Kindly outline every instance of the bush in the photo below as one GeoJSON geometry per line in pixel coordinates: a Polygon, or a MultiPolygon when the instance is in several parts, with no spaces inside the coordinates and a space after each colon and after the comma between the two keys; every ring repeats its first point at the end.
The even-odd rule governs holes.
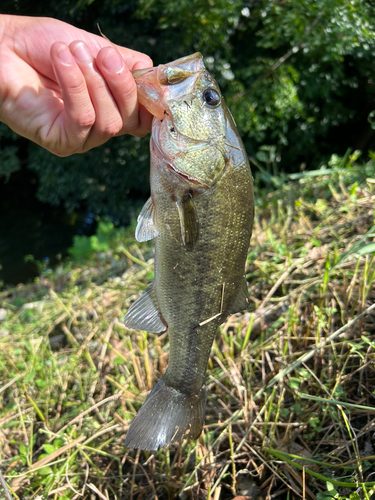
{"type": "MultiPolygon", "coordinates": [[[[97,33],[97,22],[108,38],[119,44],[148,53],[157,65],[196,51],[202,51],[207,66],[219,83],[235,118],[249,155],[255,157],[264,147],[274,151],[278,172],[297,172],[305,168],[318,168],[333,153],[343,155],[348,147],[361,150],[374,149],[373,112],[374,108],[373,61],[375,52],[374,7],[371,2],[360,0],[309,0],[281,2],[277,0],[251,1],[245,4],[239,0],[220,0],[214,3],[208,0],[139,0],[124,3],[117,0],[66,0],[47,5],[39,0],[34,2],[6,0],[2,10],[18,14],[51,15],[97,33]]],[[[0,131],[0,176],[7,177],[18,168],[20,155],[27,167],[37,172],[39,179],[38,198],[52,204],[64,203],[67,210],[71,211],[83,205],[96,214],[109,214],[124,222],[130,221],[136,201],[146,199],[148,190],[148,141],[130,137],[115,138],[93,152],[66,158],[58,158],[31,144],[20,151],[18,142],[1,126],[0,131]]]]}

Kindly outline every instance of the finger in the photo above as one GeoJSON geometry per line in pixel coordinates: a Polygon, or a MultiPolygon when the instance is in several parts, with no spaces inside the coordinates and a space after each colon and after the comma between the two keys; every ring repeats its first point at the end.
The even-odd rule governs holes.
{"type": "Polygon", "coordinates": [[[144,110],[140,112],[138,101],[136,84],[132,75],[128,68],[128,64],[133,67],[136,64],[133,57],[128,56],[125,61],[116,48],[112,46],[101,49],[98,54],[96,60],[99,69],[105,79],[120,112],[122,119],[123,125],[118,135],[126,133],[139,136],[146,135],[150,129],[150,120],[144,110]]]}
{"type": "Polygon", "coordinates": [[[139,105],[139,109],[138,113],[139,119],[139,125],[137,129],[133,131],[129,132],[130,135],[138,137],[143,137],[149,133],[150,134],[153,117],[145,107],[140,104],[139,105]]]}
{"type": "MultiPolygon", "coordinates": [[[[127,53],[124,56],[121,51],[124,50],[121,46],[120,51],[124,60],[127,65],[132,71],[137,69],[152,68],[153,66],[153,62],[151,58],[145,54],[127,49],[126,48],[127,53]]],[[[143,137],[149,133],[150,133],[153,119],[153,116],[143,105],[139,104],[139,127],[134,131],[129,133],[134,136],[143,137]]]]}
{"type": "Polygon", "coordinates": [[[137,129],[139,125],[137,90],[135,82],[128,68],[120,54],[115,47],[111,46],[102,49],[98,54],[96,60],[98,67],[106,81],[109,88],[115,100],[122,117],[123,126],[119,133],[126,133],[137,129]]]}
{"type": "MultiPolygon", "coordinates": [[[[123,128],[123,119],[116,103],[105,81],[94,60],[86,43],[82,41],[73,41],[69,47],[85,79],[88,91],[95,110],[95,123],[90,132],[90,135],[85,145],[85,150],[87,150],[104,143],[110,138],[117,134],[123,128]]],[[[124,65],[122,59],[120,64],[124,65]]]]}
{"type": "Polygon", "coordinates": [[[113,45],[120,53],[127,67],[131,70],[147,68],[153,67],[153,62],[151,58],[147,55],[143,53],[132,50],[118,45],[113,45]]]}
{"type": "Polygon", "coordinates": [[[62,136],[61,141],[64,147],[64,155],[71,154],[79,150],[85,142],[95,121],[95,110],[90,98],[85,79],[83,74],[73,57],[68,46],[61,42],[55,42],[51,48],[51,58],[57,80],[61,88],[61,96],[64,103],[63,112],[59,115],[59,119],[55,122],[54,126],[60,126],[62,136]]]}

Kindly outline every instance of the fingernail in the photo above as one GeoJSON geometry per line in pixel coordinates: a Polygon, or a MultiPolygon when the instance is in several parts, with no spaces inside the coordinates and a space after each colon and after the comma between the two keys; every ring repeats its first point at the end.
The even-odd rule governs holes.
{"type": "Polygon", "coordinates": [[[75,58],[78,62],[91,62],[93,58],[92,57],[87,46],[84,42],[80,42],[76,44],[72,50],[73,54],[75,58]]]}
{"type": "Polygon", "coordinates": [[[64,45],[60,47],[57,52],[57,56],[63,64],[67,65],[71,65],[73,60],[71,53],[68,47],[64,45]]]}
{"type": "Polygon", "coordinates": [[[110,50],[107,54],[103,60],[103,65],[108,71],[113,73],[117,73],[121,71],[124,65],[124,63],[122,57],[114,50],[110,50]]]}

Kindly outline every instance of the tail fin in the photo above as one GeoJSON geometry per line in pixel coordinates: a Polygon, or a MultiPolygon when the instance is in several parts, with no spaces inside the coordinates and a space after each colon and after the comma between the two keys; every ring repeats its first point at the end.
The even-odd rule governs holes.
{"type": "Polygon", "coordinates": [[[193,439],[197,439],[201,432],[204,420],[206,397],[206,390],[204,386],[199,392],[192,395],[187,395],[169,386],[161,379],[153,389],[133,421],[128,431],[125,442],[125,446],[129,448],[139,448],[145,450],[156,450],[173,442],[178,441],[186,435],[193,439]]]}

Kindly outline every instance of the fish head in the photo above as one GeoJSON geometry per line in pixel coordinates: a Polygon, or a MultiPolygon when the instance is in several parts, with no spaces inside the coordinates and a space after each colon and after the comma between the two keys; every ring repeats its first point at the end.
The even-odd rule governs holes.
{"type": "Polygon", "coordinates": [[[153,140],[162,156],[170,167],[179,175],[189,182],[210,188],[224,171],[228,154],[226,139],[229,111],[226,106],[217,83],[205,68],[201,54],[197,53],[154,68],[133,71],[133,75],[137,84],[139,100],[154,116],[152,131],[153,140]]]}

